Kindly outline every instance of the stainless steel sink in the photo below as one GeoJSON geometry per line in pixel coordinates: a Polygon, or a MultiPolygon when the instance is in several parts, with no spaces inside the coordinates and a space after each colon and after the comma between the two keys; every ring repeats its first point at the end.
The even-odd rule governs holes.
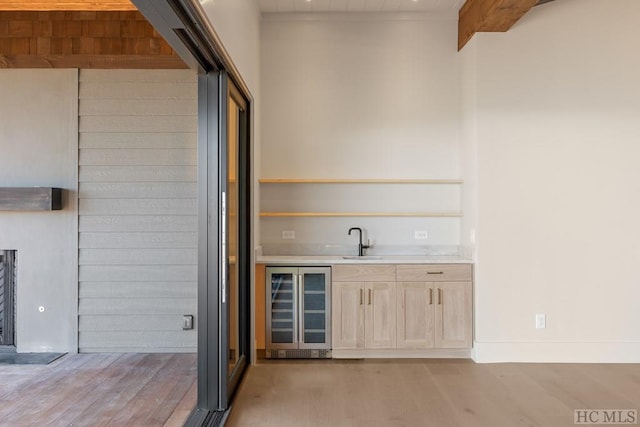
{"type": "Polygon", "coordinates": [[[384,258],[381,256],[343,256],[342,258],[346,260],[380,260],[384,258]]]}

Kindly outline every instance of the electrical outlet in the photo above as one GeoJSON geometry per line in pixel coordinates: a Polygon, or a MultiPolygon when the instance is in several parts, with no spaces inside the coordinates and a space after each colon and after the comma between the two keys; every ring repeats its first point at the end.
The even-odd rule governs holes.
{"type": "Polygon", "coordinates": [[[295,231],[290,230],[289,230],[282,231],[282,235],[281,233],[282,239],[292,240],[296,238],[295,235],[295,231]]]}
{"type": "Polygon", "coordinates": [[[546,315],[544,314],[536,314],[535,317],[535,325],[536,329],[542,329],[546,328],[546,315]]]}
{"type": "Polygon", "coordinates": [[[193,322],[194,320],[194,316],[192,315],[183,315],[183,330],[190,330],[194,328],[193,322]]]}
{"type": "Polygon", "coordinates": [[[414,232],[414,236],[415,240],[427,240],[428,238],[428,232],[423,230],[421,231],[416,231],[414,232]]]}

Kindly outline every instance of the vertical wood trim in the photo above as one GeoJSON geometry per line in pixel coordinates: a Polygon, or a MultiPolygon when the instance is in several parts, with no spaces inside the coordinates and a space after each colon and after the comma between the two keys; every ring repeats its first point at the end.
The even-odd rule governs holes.
{"type": "Polygon", "coordinates": [[[259,350],[265,350],[266,335],[265,323],[266,295],[266,266],[263,264],[256,264],[255,273],[255,330],[256,348],[259,350]]]}

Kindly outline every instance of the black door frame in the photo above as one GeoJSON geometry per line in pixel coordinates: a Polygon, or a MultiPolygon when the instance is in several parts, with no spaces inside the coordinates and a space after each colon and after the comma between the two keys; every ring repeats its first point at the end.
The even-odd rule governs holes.
{"type": "MultiPolygon", "coordinates": [[[[225,387],[220,388],[220,405],[226,409],[248,365],[251,350],[250,341],[250,332],[251,318],[250,314],[251,250],[251,185],[250,119],[249,100],[242,94],[226,71],[220,71],[220,103],[219,122],[225,125],[220,127],[220,157],[228,160],[228,131],[227,127],[229,115],[230,99],[232,99],[240,109],[238,120],[238,145],[236,154],[237,162],[237,188],[238,206],[237,219],[238,233],[237,258],[236,262],[239,267],[236,281],[238,285],[238,324],[240,360],[233,372],[228,372],[228,350],[225,346],[230,342],[228,323],[221,322],[220,336],[221,384],[223,379],[228,379],[225,387]]],[[[230,287],[223,285],[221,292],[226,293],[226,303],[221,304],[221,319],[229,320],[229,297],[230,287]]],[[[220,172],[221,191],[229,194],[227,187],[228,166],[225,160],[220,172]]],[[[221,283],[226,283],[228,264],[221,267],[221,283]]],[[[230,211],[228,204],[221,209],[230,211]]],[[[226,236],[227,245],[231,236],[226,236]]],[[[223,217],[221,227],[225,226],[223,217]]]]}
{"type": "MultiPolygon", "coordinates": [[[[221,182],[220,153],[221,142],[226,141],[226,116],[223,121],[221,108],[223,96],[227,95],[222,82],[231,79],[247,102],[247,121],[246,125],[247,151],[251,145],[249,127],[253,99],[248,88],[209,21],[197,0],[132,0],[138,9],[189,66],[198,72],[198,294],[198,396],[196,406],[186,422],[185,426],[207,426],[218,425],[223,422],[229,399],[226,392],[229,385],[221,374],[221,339],[226,327],[221,316],[221,257],[219,241],[222,231],[220,189],[221,182]]],[[[247,233],[247,242],[244,278],[237,278],[250,285],[252,268],[250,238],[247,233]]],[[[250,340],[250,289],[246,289],[247,329],[246,336],[248,356],[252,351],[250,340]]],[[[241,172],[246,178],[246,198],[250,198],[252,193],[250,158],[247,157],[246,171],[241,172]]],[[[245,227],[248,234],[252,223],[251,200],[246,199],[247,216],[245,227]]],[[[227,355],[223,355],[225,364],[227,355]]]]}

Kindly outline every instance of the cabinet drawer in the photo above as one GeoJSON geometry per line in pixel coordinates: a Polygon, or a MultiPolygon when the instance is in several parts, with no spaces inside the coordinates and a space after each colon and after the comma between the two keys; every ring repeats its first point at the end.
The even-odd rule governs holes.
{"type": "Polygon", "coordinates": [[[396,282],[396,265],[369,265],[371,264],[355,265],[350,264],[346,265],[332,265],[332,281],[353,282],[390,282],[396,282]]]}
{"type": "Polygon", "coordinates": [[[418,265],[397,265],[397,282],[419,281],[421,282],[428,281],[472,281],[472,273],[471,264],[422,264],[418,265]]]}

